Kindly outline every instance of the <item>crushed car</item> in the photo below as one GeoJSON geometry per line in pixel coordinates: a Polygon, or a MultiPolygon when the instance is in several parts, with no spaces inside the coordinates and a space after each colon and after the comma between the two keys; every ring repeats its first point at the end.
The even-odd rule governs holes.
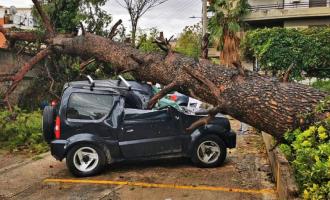
{"type": "Polygon", "coordinates": [[[192,131],[188,132],[186,130],[192,123],[205,116],[188,113],[170,106],[163,107],[159,109],[147,110],[147,104],[154,94],[150,85],[133,81],[127,81],[121,77],[117,80],[94,80],[88,76],[88,81],[76,81],[65,84],[60,101],[57,106],[46,106],[43,112],[43,132],[45,140],[49,143],[52,155],[58,160],[66,159],[67,167],[72,174],[79,177],[91,176],[100,173],[108,164],[128,160],[155,159],[174,157],[189,157],[197,165],[201,167],[215,167],[221,165],[225,160],[228,148],[234,148],[236,144],[236,134],[232,131],[228,118],[218,114],[211,122],[192,131]]]}

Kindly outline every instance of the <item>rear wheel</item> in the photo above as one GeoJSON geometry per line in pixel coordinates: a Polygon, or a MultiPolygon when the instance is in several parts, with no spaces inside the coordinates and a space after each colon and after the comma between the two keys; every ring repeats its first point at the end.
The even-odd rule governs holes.
{"type": "Polygon", "coordinates": [[[221,165],[224,161],[226,157],[227,151],[226,145],[225,144],[222,139],[215,135],[206,135],[199,139],[195,144],[193,150],[192,161],[196,164],[201,167],[215,167],[221,165]]]}
{"type": "Polygon", "coordinates": [[[42,125],[43,135],[44,138],[47,143],[50,143],[55,137],[54,132],[56,113],[56,109],[51,106],[46,106],[43,111],[42,125]]]}
{"type": "Polygon", "coordinates": [[[94,145],[90,144],[79,144],[70,149],[69,151],[66,158],[66,162],[67,166],[72,174],[79,177],[93,176],[99,173],[104,169],[106,162],[106,158],[104,152],[98,147],[94,145]]]}

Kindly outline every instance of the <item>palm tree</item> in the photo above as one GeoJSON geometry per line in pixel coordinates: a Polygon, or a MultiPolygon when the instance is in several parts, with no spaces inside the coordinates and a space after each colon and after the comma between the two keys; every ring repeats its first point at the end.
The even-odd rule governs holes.
{"type": "Polygon", "coordinates": [[[211,41],[216,44],[217,48],[221,49],[220,58],[220,63],[222,64],[229,65],[235,62],[239,61],[239,48],[240,40],[237,34],[241,29],[243,25],[242,19],[249,11],[249,7],[248,0],[210,0],[210,4],[209,11],[213,13],[213,15],[210,19],[208,27],[211,35],[211,41]]]}

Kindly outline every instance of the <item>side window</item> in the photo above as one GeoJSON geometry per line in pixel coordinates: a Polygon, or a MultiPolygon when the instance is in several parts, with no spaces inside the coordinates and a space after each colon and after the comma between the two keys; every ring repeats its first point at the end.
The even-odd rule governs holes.
{"type": "Polygon", "coordinates": [[[113,105],[114,97],[110,95],[97,94],[83,93],[72,93],[69,100],[67,110],[67,119],[93,120],[97,120],[103,118],[104,116],[108,115],[113,105]]]}

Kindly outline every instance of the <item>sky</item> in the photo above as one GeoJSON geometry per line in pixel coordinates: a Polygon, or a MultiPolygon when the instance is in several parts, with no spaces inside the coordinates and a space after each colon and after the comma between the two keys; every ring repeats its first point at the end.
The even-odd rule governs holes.
{"type": "MultiPolygon", "coordinates": [[[[169,37],[173,35],[177,36],[182,31],[185,26],[192,25],[197,23],[202,19],[198,18],[189,18],[193,16],[200,17],[201,15],[202,5],[201,0],[168,0],[167,2],[154,8],[145,14],[140,20],[138,26],[142,29],[147,29],[155,27],[159,30],[164,32],[165,37],[169,37]]],[[[122,19],[125,26],[130,30],[130,24],[128,12],[118,4],[116,0],[109,0],[103,8],[112,15],[114,24],[118,19],[122,19]]],[[[32,0],[0,0],[0,5],[9,6],[13,5],[17,7],[25,7],[32,6],[32,0]]]]}

